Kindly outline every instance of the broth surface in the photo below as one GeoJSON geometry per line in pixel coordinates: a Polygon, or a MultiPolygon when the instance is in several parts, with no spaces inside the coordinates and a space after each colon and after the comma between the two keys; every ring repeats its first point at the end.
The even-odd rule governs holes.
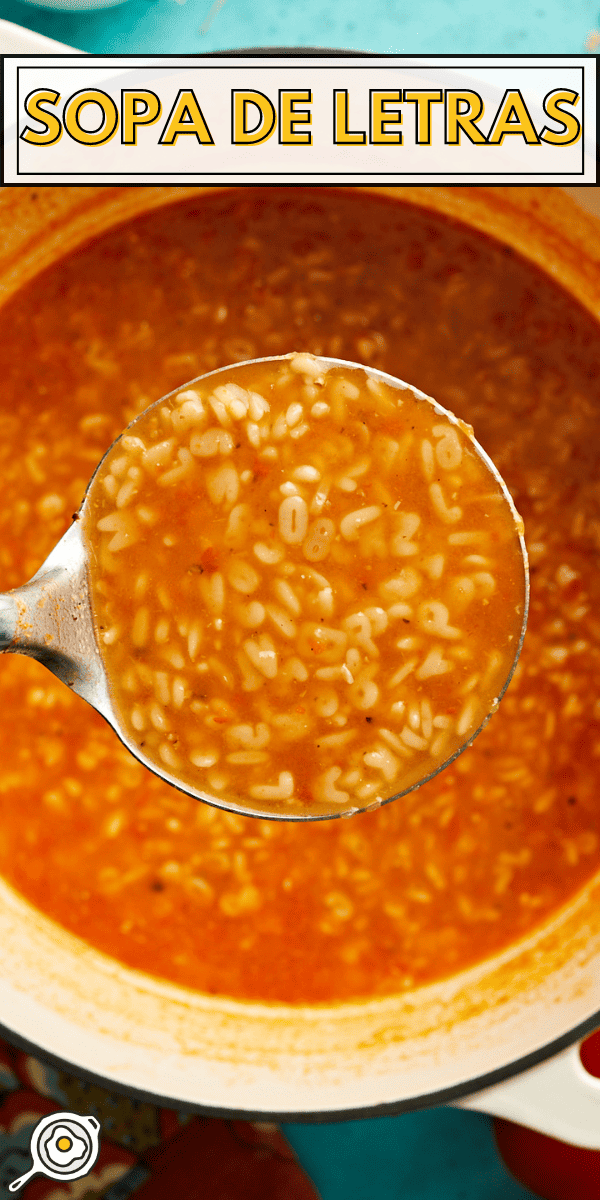
{"type": "Polygon", "coordinates": [[[450,974],[519,938],[567,900],[598,870],[600,797],[595,779],[600,752],[599,637],[600,462],[597,428],[600,346],[599,327],[568,294],[510,250],[449,220],[388,200],[327,189],[243,188],[224,195],[191,198],[113,230],[39,276],[4,307],[0,365],[1,587],[5,591],[31,577],[71,521],[93,468],[110,442],[137,413],[183,381],[232,361],[287,352],[292,347],[366,363],[411,381],[469,422],[510,486],[527,531],[532,586],[529,628],[519,667],[498,713],[470,750],[423,789],[390,806],[343,821],[293,827],[224,813],[181,796],[133,761],[100,717],[32,660],[8,655],[0,661],[0,707],[10,720],[0,783],[0,870],[17,889],[64,926],[130,965],[210,993],[298,1003],[387,994],[450,974]]]}

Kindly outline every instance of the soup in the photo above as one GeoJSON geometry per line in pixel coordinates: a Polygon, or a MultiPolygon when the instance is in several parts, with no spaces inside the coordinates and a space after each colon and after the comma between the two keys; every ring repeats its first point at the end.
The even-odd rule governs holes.
{"type": "Polygon", "coordinates": [[[517,516],[474,444],[469,430],[407,386],[298,353],[214,373],[148,409],[110,449],[92,482],[83,519],[90,566],[96,633],[122,728],[143,756],[179,782],[262,814],[338,815],[375,807],[434,773],[469,741],[497,707],[521,640],[526,586],[517,516]]]}
{"type": "Polygon", "coordinates": [[[16,888],[61,924],[133,967],[209,992],[248,998],[308,1002],[387,994],[451,974],[526,934],[573,895],[597,871],[599,798],[593,779],[598,755],[598,574],[591,568],[599,537],[595,398],[600,372],[599,326],[564,291],[510,250],[449,220],[371,195],[324,189],[251,188],[186,200],[115,229],[40,275],[4,306],[1,354],[2,587],[16,587],[36,570],[76,511],[93,466],[122,427],[151,402],[189,378],[232,361],[287,352],[290,346],[370,364],[410,380],[471,423],[507,481],[526,524],[533,577],[529,632],[517,672],[497,715],[470,750],[422,790],[392,805],[347,821],[293,827],[219,812],[179,795],[132,760],[102,720],[33,661],[6,655],[0,664],[0,703],[12,719],[0,789],[0,870],[16,888]]]}

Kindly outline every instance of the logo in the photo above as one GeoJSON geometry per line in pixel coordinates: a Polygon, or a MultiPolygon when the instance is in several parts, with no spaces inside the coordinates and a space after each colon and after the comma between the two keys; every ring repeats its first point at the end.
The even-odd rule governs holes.
{"type": "Polygon", "coordinates": [[[92,1168],[98,1157],[100,1149],[98,1136],[100,1125],[96,1117],[79,1115],[67,1112],[58,1112],[45,1117],[37,1124],[32,1134],[30,1148],[33,1164],[30,1170],[9,1184],[8,1191],[15,1192],[36,1174],[44,1174],[54,1180],[75,1180],[87,1174],[92,1168]]]}

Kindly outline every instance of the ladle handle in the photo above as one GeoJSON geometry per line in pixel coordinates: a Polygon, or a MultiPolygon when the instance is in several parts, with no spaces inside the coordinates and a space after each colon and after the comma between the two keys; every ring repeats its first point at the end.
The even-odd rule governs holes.
{"type": "Polygon", "coordinates": [[[18,615],[18,608],[16,600],[13,594],[9,593],[5,594],[0,594],[0,652],[8,650],[15,641],[17,635],[18,615]]]}
{"type": "Polygon", "coordinates": [[[34,576],[21,586],[6,593],[0,593],[0,652],[22,653],[38,659],[56,673],[54,659],[66,656],[78,658],[79,630],[85,618],[91,624],[85,550],[79,521],[75,520],[34,576]]]}
{"type": "Polygon", "coordinates": [[[70,581],[66,570],[55,569],[44,573],[40,573],[22,587],[0,595],[0,652],[21,653],[38,660],[65,682],[72,686],[73,665],[69,673],[67,664],[73,656],[72,640],[67,622],[70,608],[70,581]]]}
{"type": "Polygon", "coordinates": [[[85,550],[78,522],[75,521],[31,580],[20,587],[0,595],[0,653],[21,653],[38,660],[63,682],[103,712],[107,709],[102,666],[95,639],[90,603],[85,550]]]}

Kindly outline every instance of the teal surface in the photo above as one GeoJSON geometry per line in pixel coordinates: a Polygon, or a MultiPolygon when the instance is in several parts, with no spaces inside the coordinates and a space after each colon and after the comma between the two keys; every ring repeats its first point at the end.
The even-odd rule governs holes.
{"type": "Polygon", "coordinates": [[[312,0],[226,0],[215,14],[219,0],[187,0],[181,5],[172,0],[131,0],[113,9],[80,14],[65,14],[13,0],[0,0],[0,17],[86,51],[96,53],[198,53],[240,47],[274,46],[320,46],[400,53],[577,53],[583,51],[586,35],[600,25],[599,0],[419,0],[312,0]],[[212,11],[213,19],[206,33],[199,32],[212,11]]]}
{"type": "Polygon", "coordinates": [[[290,1124],[283,1127],[301,1162],[315,1183],[323,1200],[533,1200],[533,1193],[521,1187],[506,1171],[495,1149],[491,1120],[480,1114],[445,1108],[403,1115],[332,1125],[311,1126],[290,1124]]]}

